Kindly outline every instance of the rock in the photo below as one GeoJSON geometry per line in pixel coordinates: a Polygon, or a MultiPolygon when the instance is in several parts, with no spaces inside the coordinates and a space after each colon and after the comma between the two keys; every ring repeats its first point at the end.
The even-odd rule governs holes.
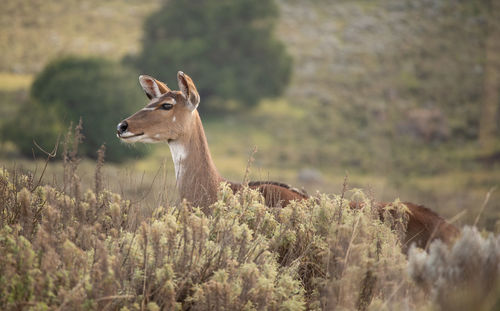
{"type": "Polygon", "coordinates": [[[449,138],[450,134],[450,131],[446,117],[442,112],[442,111],[436,108],[417,108],[407,111],[405,120],[401,121],[398,126],[401,133],[421,139],[426,142],[437,141],[443,141],[449,138]]]}
{"type": "Polygon", "coordinates": [[[304,168],[299,171],[298,176],[298,180],[300,183],[309,184],[315,184],[322,183],[323,180],[322,175],[318,170],[310,168],[304,168]]]}

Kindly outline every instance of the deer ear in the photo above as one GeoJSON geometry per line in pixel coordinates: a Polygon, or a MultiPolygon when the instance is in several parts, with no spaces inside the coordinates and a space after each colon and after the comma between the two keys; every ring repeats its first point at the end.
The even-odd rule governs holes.
{"type": "Polygon", "coordinates": [[[185,74],[181,71],[177,72],[177,76],[179,88],[187,100],[187,104],[189,109],[193,112],[198,106],[200,101],[200,97],[196,88],[192,80],[189,76],[185,74]]]}
{"type": "Polygon", "coordinates": [[[139,78],[140,85],[141,85],[146,95],[149,99],[160,97],[161,95],[170,91],[166,84],[151,77],[146,75],[140,75],[139,78]]]}

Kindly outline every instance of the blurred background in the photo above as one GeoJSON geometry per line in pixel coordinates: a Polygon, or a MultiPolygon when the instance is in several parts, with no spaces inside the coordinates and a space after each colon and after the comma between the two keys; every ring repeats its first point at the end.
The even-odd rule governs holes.
{"type": "MultiPolygon", "coordinates": [[[[115,136],[116,123],[148,103],[138,83],[138,74],[149,74],[177,89],[176,72],[182,70],[192,77],[201,95],[200,111],[213,157],[220,172],[229,179],[242,181],[248,161],[252,180],[280,180],[310,192],[341,193],[346,175],[349,189],[361,188],[378,200],[392,201],[396,198],[424,204],[459,224],[472,224],[484,207],[479,224],[489,230],[500,230],[500,178],[500,2],[493,0],[373,0],[340,1],[318,0],[109,0],[64,0],[55,2],[38,0],[3,0],[0,15],[0,163],[4,168],[41,171],[45,155],[35,143],[49,152],[70,126],[82,119],[84,139],[80,147],[80,176],[90,187],[98,148],[106,144],[106,186],[129,197],[147,200],[167,187],[174,197],[173,167],[167,145],[125,146],[115,136]]],[[[49,165],[43,177],[47,182],[60,183],[61,163],[59,154],[49,165]]]]}

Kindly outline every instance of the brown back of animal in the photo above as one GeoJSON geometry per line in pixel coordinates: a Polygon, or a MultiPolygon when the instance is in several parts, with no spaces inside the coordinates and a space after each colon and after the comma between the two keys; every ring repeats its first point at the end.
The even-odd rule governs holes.
{"type": "MultiPolygon", "coordinates": [[[[402,203],[408,208],[408,219],[407,226],[404,238],[402,242],[404,252],[406,252],[412,244],[422,248],[427,248],[432,241],[438,239],[450,245],[459,236],[459,230],[436,213],[426,207],[409,202],[402,203]]],[[[288,205],[292,200],[299,201],[309,198],[307,194],[282,183],[274,182],[259,181],[257,182],[250,182],[248,186],[261,192],[265,200],[265,205],[273,207],[282,207],[288,205]]],[[[384,220],[384,213],[389,204],[380,202],[375,205],[381,220],[384,220]]],[[[233,191],[238,191],[243,187],[239,184],[232,184],[233,191]]],[[[359,208],[361,205],[355,202],[351,202],[349,208],[359,208]]],[[[395,217],[401,217],[393,210],[388,211],[395,217]]]]}
{"type": "MultiPolygon", "coordinates": [[[[450,245],[459,236],[459,230],[436,213],[426,207],[409,202],[402,203],[408,208],[408,219],[407,226],[404,238],[402,242],[404,252],[406,252],[412,244],[422,248],[427,248],[432,241],[438,239],[450,245]]],[[[287,205],[293,200],[298,201],[306,199],[310,196],[303,192],[282,183],[274,182],[259,181],[257,182],[250,182],[248,186],[261,192],[265,200],[265,205],[273,207],[282,207],[287,205]]],[[[383,220],[385,210],[389,203],[380,202],[375,205],[381,220],[383,220]]],[[[231,186],[234,192],[241,190],[242,184],[232,184],[231,186]]],[[[351,202],[349,208],[359,208],[364,205],[355,202],[351,202]]],[[[388,211],[395,217],[399,217],[393,209],[388,211]]]]}
{"type": "MultiPolygon", "coordinates": [[[[292,200],[298,201],[303,200],[308,198],[308,195],[304,192],[283,183],[268,181],[252,181],[248,183],[248,188],[259,190],[264,197],[266,206],[275,207],[283,207],[288,205],[292,200]]],[[[240,191],[243,185],[236,183],[231,183],[230,186],[234,193],[240,191]]]]}
{"type": "MultiPolygon", "coordinates": [[[[436,213],[426,207],[409,202],[402,202],[408,208],[408,221],[405,236],[402,242],[403,246],[403,250],[407,251],[412,244],[422,248],[427,248],[430,243],[435,240],[438,239],[450,245],[459,235],[459,230],[436,213]]],[[[384,212],[389,203],[380,202],[375,205],[381,220],[384,220],[384,212]]],[[[358,208],[364,206],[352,201],[349,206],[352,208],[358,208]]],[[[397,217],[394,210],[390,210],[391,214],[397,217]]]]}

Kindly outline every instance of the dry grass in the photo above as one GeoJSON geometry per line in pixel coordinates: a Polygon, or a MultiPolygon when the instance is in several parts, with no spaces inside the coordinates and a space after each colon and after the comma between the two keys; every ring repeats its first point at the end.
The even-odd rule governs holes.
{"type": "Polygon", "coordinates": [[[34,76],[27,74],[12,74],[4,72],[0,72],[0,79],[1,91],[5,92],[9,92],[28,89],[32,82],[34,76]]]}

